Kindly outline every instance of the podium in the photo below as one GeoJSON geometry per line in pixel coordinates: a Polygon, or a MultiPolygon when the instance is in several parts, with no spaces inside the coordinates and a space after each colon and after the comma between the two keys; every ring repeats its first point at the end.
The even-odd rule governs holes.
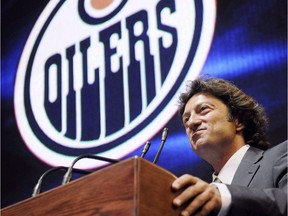
{"type": "Polygon", "coordinates": [[[36,196],[7,207],[1,210],[1,216],[33,215],[37,216],[52,215],[54,216],[75,215],[80,216],[84,215],[119,216],[156,216],[161,215],[170,216],[179,215],[180,209],[176,209],[172,204],[172,200],[176,195],[171,188],[171,184],[177,178],[166,170],[146,160],[138,157],[133,157],[109,166],[85,176],[72,181],[65,185],[60,186],[40,194],[36,196]]]}

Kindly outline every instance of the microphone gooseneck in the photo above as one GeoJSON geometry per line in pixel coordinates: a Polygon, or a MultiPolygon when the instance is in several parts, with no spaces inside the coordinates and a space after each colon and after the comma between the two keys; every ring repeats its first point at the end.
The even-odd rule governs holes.
{"type": "MultiPolygon", "coordinates": [[[[32,197],[34,197],[41,193],[41,189],[44,178],[48,175],[52,173],[60,170],[64,171],[68,170],[68,167],[60,166],[59,167],[55,167],[48,170],[43,173],[38,180],[38,181],[34,188],[32,195],[32,197]]],[[[77,172],[81,174],[90,174],[92,171],[77,169],[73,168],[73,171],[77,172]]]]}
{"type": "Polygon", "coordinates": [[[74,159],[71,165],[68,169],[63,178],[62,185],[64,185],[68,183],[71,179],[72,178],[72,174],[73,166],[80,160],[84,158],[96,159],[97,160],[104,161],[112,163],[116,163],[120,161],[119,160],[108,158],[96,155],[90,154],[84,154],[79,156],[74,159]]]}
{"type": "Polygon", "coordinates": [[[158,160],[163,147],[168,135],[168,128],[164,128],[162,134],[161,143],[158,151],[154,159],[153,163],[156,164],[158,160]]]}
{"type": "Polygon", "coordinates": [[[143,158],[144,158],[150,147],[151,143],[150,141],[147,141],[142,151],[142,153],[140,157],[143,158]]]}

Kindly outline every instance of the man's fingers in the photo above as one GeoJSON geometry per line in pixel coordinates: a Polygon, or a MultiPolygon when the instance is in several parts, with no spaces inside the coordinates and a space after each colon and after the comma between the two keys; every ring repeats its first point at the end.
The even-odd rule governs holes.
{"type": "Polygon", "coordinates": [[[185,186],[187,187],[173,200],[174,205],[179,206],[183,205],[184,203],[193,198],[204,191],[208,184],[207,183],[196,178],[195,177],[189,178],[184,177],[182,180],[181,178],[179,182],[178,182],[180,186],[179,187],[181,188],[185,186]]]}
{"type": "Polygon", "coordinates": [[[183,200],[187,201],[186,198],[190,197],[191,199],[192,193],[194,198],[193,198],[189,205],[182,211],[182,215],[191,215],[197,213],[197,215],[207,215],[212,211],[215,209],[220,209],[221,205],[221,199],[216,188],[214,187],[209,186],[207,187],[206,185],[205,189],[195,190],[186,190],[185,193],[188,192],[182,197],[182,202],[183,200]],[[191,196],[190,195],[189,197],[189,191],[191,196]]]}
{"type": "Polygon", "coordinates": [[[173,204],[177,206],[181,206],[182,205],[189,200],[192,199],[200,193],[201,191],[198,187],[198,189],[192,186],[190,186],[188,187],[173,200],[173,204]]]}
{"type": "Polygon", "coordinates": [[[198,179],[199,178],[186,174],[183,175],[175,180],[172,184],[172,188],[176,190],[180,189],[189,185],[192,185],[196,183],[198,179]]]}
{"type": "Polygon", "coordinates": [[[175,180],[172,184],[172,188],[176,190],[181,190],[178,196],[177,195],[173,201],[173,204],[178,207],[182,206],[184,208],[180,215],[193,215],[191,214],[208,215],[212,211],[217,210],[218,212],[221,207],[221,199],[220,194],[218,190],[215,186],[211,185],[204,181],[196,177],[187,174],[182,176],[175,180]]]}

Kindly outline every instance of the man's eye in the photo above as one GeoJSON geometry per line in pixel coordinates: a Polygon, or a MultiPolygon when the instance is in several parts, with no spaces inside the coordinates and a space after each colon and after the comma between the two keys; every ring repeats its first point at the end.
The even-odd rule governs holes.
{"type": "Polygon", "coordinates": [[[183,119],[183,124],[185,124],[190,120],[188,119],[190,118],[186,117],[184,118],[183,119]]]}
{"type": "Polygon", "coordinates": [[[200,111],[202,111],[206,109],[207,107],[206,106],[202,106],[200,109],[200,111]]]}
{"type": "Polygon", "coordinates": [[[203,113],[208,110],[208,107],[207,106],[203,106],[200,108],[200,112],[203,113]]]}

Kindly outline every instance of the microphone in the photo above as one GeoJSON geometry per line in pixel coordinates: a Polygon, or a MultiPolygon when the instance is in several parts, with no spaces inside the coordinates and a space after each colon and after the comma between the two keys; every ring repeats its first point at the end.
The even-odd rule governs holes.
{"type": "Polygon", "coordinates": [[[110,162],[111,163],[116,163],[120,161],[118,160],[112,159],[104,157],[91,154],[84,154],[82,155],[81,155],[74,159],[71,165],[67,170],[67,171],[64,176],[63,178],[62,185],[64,185],[68,183],[71,179],[72,177],[72,173],[73,167],[77,161],[81,160],[83,158],[87,158],[94,159],[102,161],[110,162]]]}
{"type": "Polygon", "coordinates": [[[153,163],[156,164],[158,160],[163,147],[168,135],[168,128],[164,128],[162,134],[161,142],[160,147],[154,159],[153,163]]]}
{"type": "MultiPolygon", "coordinates": [[[[48,170],[42,174],[38,180],[38,181],[34,188],[32,195],[32,197],[35,197],[36,195],[40,194],[42,185],[44,179],[47,175],[56,171],[61,170],[65,171],[69,168],[68,167],[60,166],[59,167],[55,167],[48,170]]],[[[83,170],[79,169],[75,169],[74,167],[73,171],[83,174],[90,174],[92,171],[83,170]]]]}
{"type": "Polygon", "coordinates": [[[140,157],[143,158],[144,158],[149,149],[151,144],[150,141],[147,141],[142,151],[142,153],[140,157]]]}

